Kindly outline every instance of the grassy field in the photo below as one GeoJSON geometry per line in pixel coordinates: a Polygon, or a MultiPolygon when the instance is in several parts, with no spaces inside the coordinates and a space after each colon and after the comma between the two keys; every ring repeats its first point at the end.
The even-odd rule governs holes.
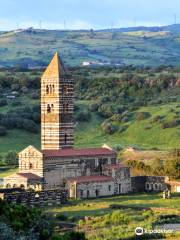
{"type": "MultiPolygon", "coordinates": [[[[89,200],[73,200],[69,202],[69,204],[59,207],[49,207],[45,209],[45,212],[54,216],[57,220],[65,216],[66,222],[76,221],[77,225],[76,229],[79,231],[85,231],[87,239],[94,239],[98,240],[105,239],[135,239],[134,231],[137,226],[141,226],[145,229],[150,230],[154,226],[161,228],[161,224],[164,222],[158,222],[161,215],[173,214],[177,216],[180,214],[180,198],[177,196],[173,196],[173,198],[164,200],[160,194],[132,194],[134,195],[129,195],[106,198],[97,199],[89,200]],[[118,210],[113,210],[111,206],[112,204],[120,207],[118,210]],[[138,207],[143,208],[141,209],[136,209],[138,207]]],[[[175,234],[171,234],[171,236],[165,236],[169,239],[178,239],[180,236],[177,232],[175,234]]]]}
{"type": "Polygon", "coordinates": [[[18,170],[18,168],[4,167],[0,167],[0,178],[2,178],[17,172],[18,170]]]}

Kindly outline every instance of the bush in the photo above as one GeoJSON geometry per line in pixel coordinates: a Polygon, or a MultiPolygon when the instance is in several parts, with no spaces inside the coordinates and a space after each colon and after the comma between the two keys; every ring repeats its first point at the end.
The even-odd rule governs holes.
{"type": "Polygon", "coordinates": [[[26,119],[24,120],[23,121],[23,128],[28,131],[33,133],[37,133],[38,131],[38,126],[31,120],[26,119]]]}
{"type": "Polygon", "coordinates": [[[136,115],[135,116],[137,121],[145,120],[146,119],[152,116],[151,115],[149,112],[136,112],[136,115]]]}
{"type": "Polygon", "coordinates": [[[35,99],[39,99],[39,95],[38,92],[33,92],[31,96],[31,98],[37,100],[35,99]]]}
{"type": "Polygon", "coordinates": [[[98,110],[99,104],[97,103],[93,103],[89,106],[89,110],[93,112],[96,112],[98,110]]]}
{"type": "Polygon", "coordinates": [[[10,151],[7,152],[9,153],[6,153],[4,158],[5,164],[10,165],[18,165],[18,159],[17,152],[15,151],[10,150],[10,151]]]}
{"type": "Polygon", "coordinates": [[[7,105],[7,100],[5,99],[1,99],[0,102],[0,107],[7,105]]]}
{"type": "Polygon", "coordinates": [[[5,136],[7,133],[7,129],[5,127],[1,126],[0,127],[0,136],[5,136]]]}
{"type": "Polygon", "coordinates": [[[20,84],[12,84],[11,86],[11,90],[14,91],[18,91],[20,86],[18,85],[20,84]]]}
{"type": "Polygon", "coordinates": [[[67,216],[63,214],[60,213],[56,215],[56,218],[59,220],[63,221],[67,220],[67,216]]]}
{"type": "Polygon", "coordinates": [[[15,101],[11,103],[12,104],[10,105],[15,107],[16,106],[20,106],[22,103],[19,101],[15,101]]]}
{"type": "Polygon", "coordinates": [[[116,132],[117,131],[117,127],[110,122],[104,121],[106,122],[102,123],[101,128],[102,126],[103,131],[108,134],[112,134],[116,132]]]}
{"type": "Polygon", "coordinates": [[[89,121],[91,118],[91,114],[90,113],[86,111],[82,111],[82,112],[77,113],[76,120],[81,121],[89,121]]]}
{"type": "Polygon", "coordinates": [[[176,120],[175,118],[174,120],[167,122],[162,123],[162,125],[161,125],[163,129],[167,128],[171,128],[176,127],[180,125],[180,120],[178,119],[176,120]]]}

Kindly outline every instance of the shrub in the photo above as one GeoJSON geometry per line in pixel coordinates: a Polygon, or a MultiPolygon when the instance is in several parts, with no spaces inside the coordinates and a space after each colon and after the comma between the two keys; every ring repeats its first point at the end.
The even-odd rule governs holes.
{"type": "Polygon", "coordinates": [[[5,99],[1,99],[0,102],[0,107],[7,105],[7,100],[5,99]]]}
{"type": "Polygon", "coordinates": [[[18,85],[20,84],[12,84],[11,86],[11,90],[14,91],[18,91],[20,86],[18,85]]]}
{"type": "Polygon", "coordinates": [[[9,153],[6,153],[4,158],[5,164],[10,165],[18,165],[18,159],[17,152],[12,150],[11,150],[9,151],[7,152],[9,153]]]}
{"type": "Polygon", "coordinates": [[[39,95],[38,92],[33,92],[31,96],[32,99],[39,99],[39,95]]]}
{"type": "Polygon", "coordinates": [[[112,134],[116,132],[117,131],[117,127],[110,122],[106,122],[105,120],[104,124],[103,122],[101,126],[103,130],[103,131],[108,134],[112,134]]]}
{"type": "Polygon", "coordinates": [[[28,131],[33,133],[37,133],[38,131],[38,127],[32,120],[24,119],[23,122],[23,128],[28,131]]]}
{"type": "Polygon", "coordinates": [[[0,127],[0,136],[5,136],[7,133],[7,129],[5,127],[1,126],[0,127]]]}
{"type": "Polygon", "coordinates": [[[67,220],[67,216],[61,213],[60,213],[56,215],[56,218],[59,220],[63,221],[67,220]]]}
{"type": "Polygon", "coordinates": [[[15,107],[16,106],[20,106],[22,103],[19,101],[15,101],[11,103],[12,104],[10,105],[15,107]]]}
{"type": "Polygon", "coordinates": [[[77,113],[76,120],[81,121],[89,121],[91,118],[91,114],[90,113],[86,111],[82,111],[82,112],[77,113]]]}
{"type": "Polygon", "coordinates": [[[174,119],[171,121],[162,123],[162,125],[161,125],[163,129],[167,128],[171,128],[176,127],[180,125],[180,120],[178,119],[174,119]]]}
{"type": "Polygon", "coordinates": [[[146,119],[152,116],[151,115],[149,112],[136,112],[136,115],[135,116],[137,121],[145,120],[146,119]]]}
{"type": "Polygon", "coordinates": [[[96,112],[98,110],[99,104],[97,103],[93,103],[89,106],[89,110],[93,112],[96,112]]]}

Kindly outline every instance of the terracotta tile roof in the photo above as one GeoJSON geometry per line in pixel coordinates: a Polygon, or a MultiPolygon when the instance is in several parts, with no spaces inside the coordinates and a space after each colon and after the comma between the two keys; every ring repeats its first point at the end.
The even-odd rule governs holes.
{"type": "Polygon", "coordinates": [[[171,185],[180,186],[180,182],[178,181],[166,181],[164,182],[171,185]]]}
{"type": "Polygon", "coordinates": [[[55,78],[53,77],[57,78],[61,75],[59,74],[63,75],[64,73],[64,68],[62,63],[59,57],[57,52],[56,52],[47,68],[46,69],[43,75],[42,74],[42,78],[55,78]]]}
{"type": "Polygon", "coordinates": [[[82,183],[91,182],[102,182],[113,181],[113,178],[109,176],[79,176],[81,177],[77,177],[67,178],[67,181],[70,182],[82,183]]]}
{"type": "Polygon", "coordinates": [[[41,177],[35,174],[31,173],[17,173],[17,175],[19,175],[24,178],[30,179],[34,180],[33,179],[37,180],[35,179],[41,179],[41,177]]]}
{"type": "Polygon", "coordinates": [[[91,157],[90,156],[109,155],[116,155],[116,152],[113,150],[112,150],[105,148],[85,148],[83,149],[70,149],[52,150],[44,150],[42,151],[45,156],[48,157],[74,157],[87,156],[91,157]]]}
{"type": "Polygon", "coordinates": [[[106,165],[105,164],[104,169],[110,169],[108,170],[115,169],[119,169],[125,167],[127,167],[121,163],[117,163],[119,164],[114,164],[106,165]]]}

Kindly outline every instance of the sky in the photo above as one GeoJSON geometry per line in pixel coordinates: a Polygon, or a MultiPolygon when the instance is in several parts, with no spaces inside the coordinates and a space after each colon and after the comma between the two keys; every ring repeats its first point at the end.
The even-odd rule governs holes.
{"type": "Polygon", "coordinates": [[[177,23],[180,23],[180,0],[105,0],[0,0],[0,30],[10,30],[20,28],[25,28],[30,27],[48,29],[94,29],[111,28],[139,26],[152,26],[159,25],[157,26],[167,25],[175,23],[175,18],[177,23]]]}

